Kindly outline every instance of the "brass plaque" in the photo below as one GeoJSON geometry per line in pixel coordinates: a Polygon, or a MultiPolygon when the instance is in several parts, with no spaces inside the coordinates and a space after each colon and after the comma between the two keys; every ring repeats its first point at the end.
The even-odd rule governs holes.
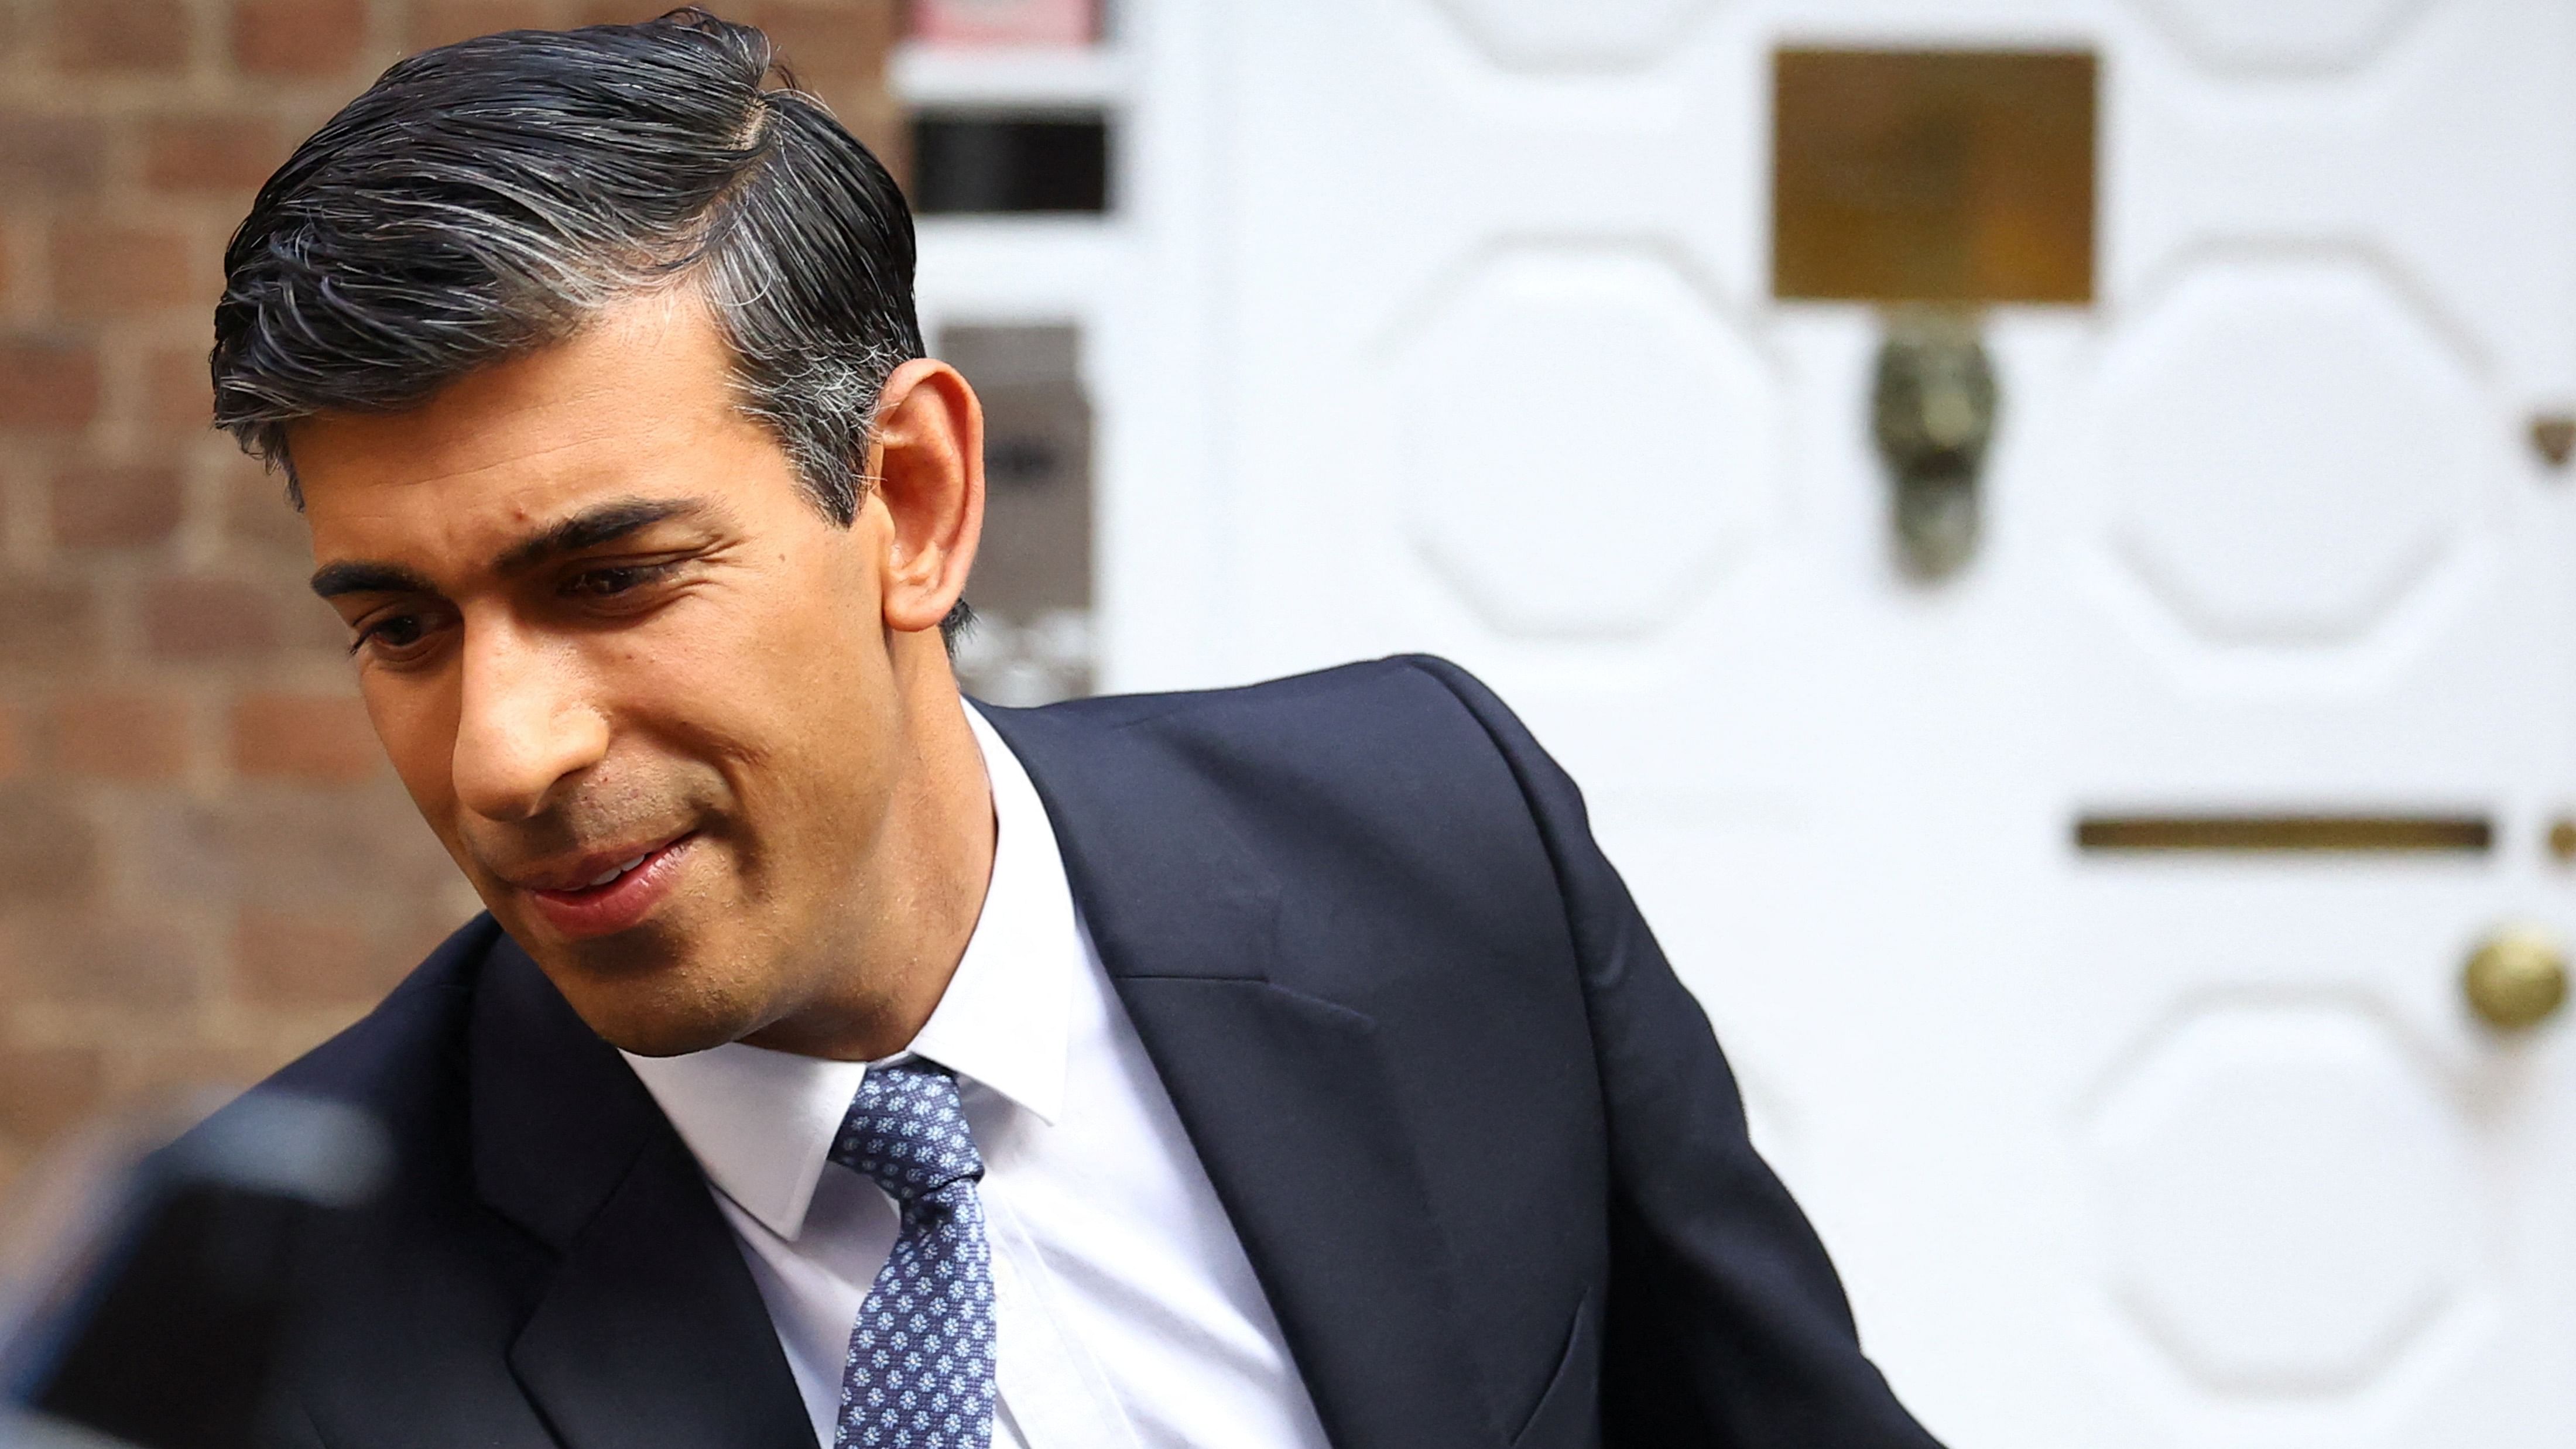
{"type": "Polygon", "coordinates": [[[2494,827],[2489,819],[2473,816],[2280,815],[2174,815],[2088,816],[2077,821],[2075,836],[2079,849],[2089,852],[2485,853],[2493,847],[2494,827]]]}
{"type": "Polygon", "coordinates": [[[2093,298],[2098,64],[2089,52],[1782,49],[1774,55],[1772,292],[1781,299],[1961,303],[2087,303],[2093,298]]]}

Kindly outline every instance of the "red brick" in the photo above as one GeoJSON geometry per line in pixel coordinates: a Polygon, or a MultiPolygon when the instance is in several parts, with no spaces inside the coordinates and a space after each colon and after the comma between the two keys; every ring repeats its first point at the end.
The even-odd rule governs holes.
{"type": "Polygon", "coordinates": [[[166,539],[178,526],[182,505],[182,481],[178,468],[164,464],[93,464],[70,465],[55,475],[51,492],[53,535],[59,545],[77,548],[149,545],[166,539]]]}
{"type": "Polygon", "coordinates": [[[458,880],[454,864],[388,772],[364,785],[337,789],[294,788],[279,784],[240,788],[222,823],[221,864],[239,884],[240,900],[268,908],[301,911],[327,907],[374,913],[396,902],[428,903],[458,880]]]}
{"type": "Polygon", "coordinates": [[[188,713],[184,700],[136,692],[83,690],[58,698],[52,711],[53,756],[59,767],[70,773],[130,782],[165,781],[185,773],[188,755],[188,713]]]}
{"type": "Polygon", "coordinates": [[[233,12],[233,51],[237,66],[253,75],[325,77],[343,75],[355,65],[365,47],[367,16],[364,0],[236,0],[233,12]]]}
{"type": "Polygon", "coordinates": [[[297,576],[312,567],[310,534],[301,516],[287,498],[283,472],[266,469],[257,459],[237,452],[225,461],[225,532],[229,538],[257,546],[276,567],[281,577],[297,576]]]}
{"type": "Polygon", "coordinates": [[[852,136],[873,154],[908,195],[912,184],[913,164],[910,114],[904,107],[886,100],[874,79],[833,87],[817,87],[817,92],[852,136]]]}
{"type": "Polygon", "coordinates": [[[0,339],[0,428],[68,436],[86,428],[97,413],[100,390],[100,371],[96,355],[88,346],[51,339],[23,336],[0,339]]]}
{"type": "Polygon", "coordinates": [[[104,165],[106,129],[94,121],[45,116],[12,110],[0,112],[0,197],[64,194],[93,189],[98,183],[104,165]]]}
{"type": "Polygon", "coordinates": [[[304,1005],[364,1001],[380,995],[386,984],[371,967],[368,932],[347,920],[260,909],[243,910],[233,941],[234,980],[243,997],[256,1003],[304,1005]]]}
{"type": "Polygon", "coordinates": [[[407,51],[425,50],[467,38],[509,30],[557,28],[566,20],[561,7],[546,0],[415,0],[406,39],[407,51]]]}
{"type": "Polygon", "coordinates": [[[0,781],[12,780],[24,772],[29,764],[28,739],[23,710],[14,704],[0,704],[0,781]]]}
{"type": "Polygon", "coordinates": [[[182,906],[226,906],[237,899],[242,878],[235,858],[228,800],[199,801],[183,788],[127,792],[102,821],[101,847],[129,880],[148,884],[154,903],[182,906]]]}
{"type": "Polygon", "coordinates": [[[0,1047],[0,1130],[32,1144],[56,1135],[97,1109],[104,1100],[105,1072],[100,1052],[87,1047],[0,1047]]]}
{"type": "Polygon", "coordinates": [[[59,221],[51,234],[51,258],[56,302],[64,313],[78,318],[129,315],[200,303],[211,306],[212,298],[200,295],[192,274],[193,241],[181,232],[172,229],[87,219],[59,221]]]}
{"type": "Polygon", "coordinates": [[[291,148],[274,122],[261,116],[212,116],[158,117],[144,127],[144,176],[148,185],[166,191],[244,193],[256,190],[287,157],[291,148]]]}
{"type": "Polygon", "coordinates": [[[154,1082],[178,1085],[191,1100],[207,1088],[217,1100],[265,1079],[299,1052],[272,1047],[191,1041],[177,1044],[154,1044],[149,1055],[149,1069],[154,1082]]]}
{"type": "Polygon", "coordinates": [[[176,441],[194,440],[212,429],[212,400],[210,374],[205,348],[194,347],[148,353],[142,360],[143,393],[139,413],[144,428],[155,437],[176,441]]]}
{"type": "Polygon", "coordinates": [[[186,69],[192,25],[188,7],[180,0],[54,0],[54,54],[57,65],[68,71],[170,73],[186,69]]]}
{"type": "Polygon", "coordinates": [[[37,782],[0,789],[0,905],[52,907],[78,903],[90,897],[97,883],[99,856],[95,833],[86,817],[58,790],[37,782]]]}
{"type": "Polygon", "coordinates": [[[818,3],[812,0],[768,0],[744,10],[726,12],[765,30],[777,45],[782,59],[803,80],[837,80],[877,74],[888,39],[891,6],[872,3],[818,3]]]}
{"type": "Polygon", "coordinates": [[[269,650],[277,640],[273,603],[267,593],[251,583],[228,579],[165,579],[147,590],[142,607],[145,646],[158,657],[184,662],[256,656],[269,650]]]}
{"type": "Polygon", "coordinates": [[[167,923],[123,915],[72,911],[23,911],[12,914],[0,939],[6,943],[4,960],[14,979],[34,987],[34,994],[49,1001],[116,1004],[136,1013],[184,1010],[195,1002],[204,977],[185,935],[167,923]]]}
{"type": "Polygon", "coordinates": [[[353,783],[368,778],[385,759],[361,701],[350,697],[254,694],[237,701],[232,715],[233,763],[243,775],[256,778],[286,778],[322,783],[353,783]]]}
{"type": "Polygon", "coordinates": [[[0,665],[63,667],[84,663],[93,654],[97,640],[94,606],[88,590],[73,582],[18,580],[0,582],[0,665]]]}
{"type": "Polygon", "coordinates": [[[673,7],[654,0],[575,0],[564,23],[568,26],[585,26],[605,24],[634,24],[655,18],[673,7]]]}

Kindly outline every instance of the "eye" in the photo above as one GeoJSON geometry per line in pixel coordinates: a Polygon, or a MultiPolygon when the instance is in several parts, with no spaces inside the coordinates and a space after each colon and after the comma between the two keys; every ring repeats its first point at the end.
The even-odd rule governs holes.
{"type": "Polygon", "coordinates": [[[660,580],[672,572],[676,564],[668,562],[614,565],[585,571],[567,581],[565,592],[589,599],[611,599],[660,580]]]}
{"type": "Polygon", "coordinates": [[[428,639],[433,621],[420,612],[392,612],[371,621],[360,628],[351,646],[352,654],[366,649],[384,657],[399,659],[420,651],[428,639]]]}

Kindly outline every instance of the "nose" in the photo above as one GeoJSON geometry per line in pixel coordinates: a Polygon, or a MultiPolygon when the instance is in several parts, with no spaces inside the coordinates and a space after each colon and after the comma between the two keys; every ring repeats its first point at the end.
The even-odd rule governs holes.
{"type": "Polygon", "coordinates": [[[548,641],[502,621],[480,621],[487,627],[466,629],[460,715],[451,765],[459,803],[479,816],[498,821],[523,821],[546,811],[567,783],[603,759],[610,731],[604,712],[589,698],[576,650],[548,647],[548,641]]]}

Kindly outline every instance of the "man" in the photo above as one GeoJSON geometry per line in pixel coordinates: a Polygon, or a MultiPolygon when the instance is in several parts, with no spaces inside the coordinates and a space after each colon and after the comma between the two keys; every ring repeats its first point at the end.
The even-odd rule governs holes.
{"type": "Polygon", "coordinates": [[[396,1167],[378,1197],[299,1244],[274,1436],[305,1445],[1183,1446],[1929,1445],[1864,1358],[1823,1250],[1753,1150],[1718,1046],[1589,834],[1575,789],[1492,694],[1439,660],[1392,660],[1234,691],[999,711],[961,702],[947,660],[981,520],[980,412],[968,382],[924,352],[911,309],[911,222],[887,174],[808,97],[776,87],[760,34],[687,11],[647,25],[477,39],[401,63],[304,145],[266,187],[230,247],[213,361],[219,420],[285,472],[312,531],[316,589],[345,619],[368,712],[413,800],[488,905],[366,1020],[277,1077],[274,1087],[357,1105],[387,1125],[396,1167]]]}

